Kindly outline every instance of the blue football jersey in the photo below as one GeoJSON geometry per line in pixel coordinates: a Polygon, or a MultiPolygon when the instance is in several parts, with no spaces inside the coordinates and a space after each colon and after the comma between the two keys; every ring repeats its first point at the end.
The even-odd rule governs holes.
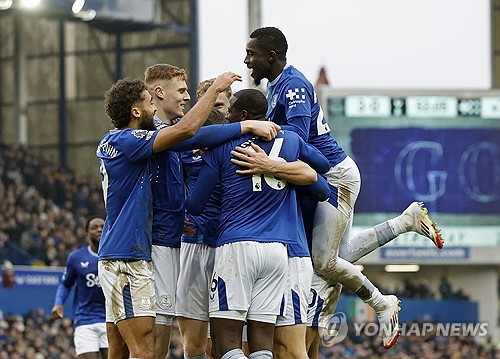
{"type": "Polygon", "coordinates": [[[273,81],[268,83],[267,88],[267,95],[268,105],[267,118],[280,125],[292,127],[287,129],[291,129],[298,134],[310,144],[318,149],[329,161],[331,168],[346,158],[346,154],[332,136],[327,120],[324,116],[316,94],[312,85],[303,74],[292,66],[286,66],[280,76],[273,81]]]}
{"type": "MultiPolygon", "coordinates": [[[[65,273],[63,275],[61,284],[70,289],[74,286],[75,290],[73,304],[73,321],[75,326],[97,323],[104,323],[106,319],[105,310],[105,298],[98,279],[98,258],[96,253],[92,252],[89,245],[72,252],[68,257],[65,273]]],[[[55,303],[59,305],[64,303],[55,303]]]]}
{"type": "Polygon", "coordinates": [[[128,128],[121,130],[113,130],[104,135],[97,149],[97,156],[100,160],[100,169],[106,212],[106,218],[99,246],[99,259],[151,260],[152,243],[151,238],[152,215],[151,190],[151,177],[150,160],[153,155],[152,146],[158,131],[136,130],[128,128]]]}
{"type": "Polygon", "coordinates": [[[288,162],[300,159],[308,162],[308,156],[320,155],[311,147],[306,145],[297,134],[289,131],[280,131],[275,139],[267,142],[248,134],[239,139],[231,141],[205,153],[203,159],[205,164],[201,171],[194,192],[188,199],[188,210],[200,211],[200,204],[207,201],[207,193],[219,180],[221,187],[221,208],[220,223],[218,234],[217,246],[238,241],[278,242],[289,244],[301,243],[307,252],[307,243],[295,192],[295,187],[283,180],[270,175],[240,175],[236,173],[238,167],[230,162],[231,152],[236,146],[248,147],[252,141],[259,145],[273,159],[281,158],[288,162]]]}
{"type": "MultiPolygon", "coordinates": [[[[152,173],[153,212],[152,239],[153,245],[179,248],[181,244],[181,238],[184,224],[185,202],[184,180],[181,161],[181,151],[190,150],[218,145],[230,139],[237,138],[241,135],[241,124],[231,124],[207,126],[200,128],[196,135],[189,139],[169,148],[168,150],[156,153],[151,161],[152,173]]],[[[169,126],[159,119],[154,118],[155,126],[159,129],[169,126]]]]}
{"type": "MultiPolygon", "coordinates": [[[[193,215],[186,213],[188,220],[194,224],[193,228],[198,233],[195,235],[182,235],[182,242],[193,243],[203,243],[211,246],[215,246],[217,235],[217,229],[219,225],[221,202],[221,194],[220,185],[218,184],[212,193],[207,203],[203,212],[199,215],[193,215]]],[[[195,154],[191,151],[184,151],[181,156],[187,195],[189,196],[192,193],[202,165],[202,156],[199,154],[195,154]]]]}
{"type": "MultiPolygon", "coordinates": [[[[151,161],[151,167],[152,175],[151,182],[153,201],[152,245],[158,245],[179,248],[183,228],[185,204],[184,185],[180,156],[179,152],[169,150],[155,153],[151,161]]],[[[155,117],[155,126],[159,129],[169,126],[155,117]]]]}

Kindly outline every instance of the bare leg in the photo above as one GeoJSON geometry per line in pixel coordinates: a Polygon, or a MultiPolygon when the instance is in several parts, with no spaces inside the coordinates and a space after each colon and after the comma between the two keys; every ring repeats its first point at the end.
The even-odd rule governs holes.
{"type": "Polygon", "coordinates": [[[131,357],[142,359],[154,359],[155,355],[155,317],[136,317],[122,320],[117,323],[118,328],[121,336],[127,345],[130,352],[131,357]]]}
{"type": "Polygon", "coordinates": [[[108,322],[106,324],[106,328],[108,340],[108,357],[111,359],[125,359],[129,358],[129,351],[127,345],[124,340],[119,331],[117,326],[112,323],[108,322]]]}
{"type": "Polygon", "coordinates": [[[208,322],[188,318],[184,317],[177,317],[178,322],[183,344],[184,354],[190,357],[195,357],[201,355],[205,352],[207,345],[208,326],[208,322]]]}
{"type": "Polygon", "coordinates": [[[307,358],[306,343],[305,339],[306,331],[306,324],[296,324],[298,325],[281,326],[275,327],[274,336],[274,353],[276,358],[293,359],[302,359],[307,358]]]}

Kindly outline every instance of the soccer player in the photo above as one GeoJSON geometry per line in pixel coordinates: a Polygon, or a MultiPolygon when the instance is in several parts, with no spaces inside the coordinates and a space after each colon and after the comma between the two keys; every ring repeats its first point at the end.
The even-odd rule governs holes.
{"type": "MultiPolygon", "coordinates": [[[[115,83],[105,94],[105,110],[116,128],[106,133],[97,148],[97,156],[100,160],[100,169],[107,216],[99,248],[99,278],[106,300],[106,317],[110,358],[124,358],[128,355],[123,348],[128,348],[131,358],[155,358],[155,296],[151,258],[152,247],[151,230],[152,215],[151,200],[151,181],[152,171],[150,161],[153,155],[194,136],[206,119],[218,95],[237,80],[241,80],[240,76],[229,71],[219,76],[204,96],[178,124],[157,130],[153,120],[156,109],[146,84],[140,79],[122,79],[115,83]]],[[[270,139],[275,133],[275,128],[270,128],[270,139]]]]}
{"type": "MultiPolygon", "coordinates": [[[[165,358],[168,353],[172,321],[175,315],[177,286],[180,268],[180,256],[181,238],[184,222],[184,181],[181,166],[180,151],[215,146],[231,139],[237,138],[243,133],[251,131],[264,135],[268,133],[269,126],[265,126],[260,122],[254,121],[243,124],[220,125],[203,128],[193,137],[154,155],[151,161],[152,171],[153,214],[152,231],[152,259],[155,275],[156,311],[156,358],[165,358]]],[[[186,71],[170,64],[156,64],[147,68],[145,72],[145,80],[157,111],[154,121],[155,126],[159,129],[171,126],[175,123],[180,122],[184,114],[185,105],[190,99],[186,82],[187,76],[186,71]]],[[[227,90],[226,89],[217,96],[216,102],[227,90]]],[[[184,323],[180,320],[181,332],[184,323]]]]}
{"type": "MultiPolygon", "coordinates": [[[[210,197],[203,212],[196,216],[186,213],[186,224],[189,228],[181,237],[180,261],[181,265],[176,296],[176,313],[183,344],[184,358],[206,358],[205,354],[210,355],[211,344],[207,346],[208,327],[209,293],[208,287],[213,269],[215,251],[214,247],[217,237],[217,229],[219,224],[220,208],[220,186],[217,186],[210,197]]],[[[202,165],[202,151],[184,151],[181,156],[182,166],[187,196],[192,192],[202,165]]],[[[228,123],[225,115],[214,106],[204,126],[228,123]]]]}
{"type": "MultiPolygon", "coordinates": [[[[277,358],[295,358],[302,359],[307,357],[307,350],[305,341],[307,318],[307,310],[309,302],[309,296],[313,273],[313,268],[306,238],[302,236],[302,241],[288,245],[288,275],[286,308],[284,315],[278,316],[274,334],[274,353],[277,358]]],[[[290,181],[294,181],[293,174],[300,174],[304,170],[294,169],[294,166],[301,166],[305,164],[299,161],[285,162],[270,160],[266,153],[254,143],[252,148],[237,148],[231,153],[234,157],[233,163],[247,167],[247,160],[254,158],[253,154],[260,154],[266,161],[265,168],[260,173],[250,169],[237,171],[241,174],[263,174],[272,172],[276,176],[290,181]]],[[[232,122],[242,121],[246,119],[264,119],[267,111],[267,102],[265,97],[258,89],[239,90],[231,100],[231,104],[228,119],[232,122]]],[[[326,182],[323,197],[315,196],[316,201],[328,199],[330,190],[326,182]]],[[[322,156],[324,161],[319,171],[326,172],[329,168],[328,160],[322,156]]],[[[311,196],[315,191],[310,187],[300,187],[296,190],[308,191],[311,196]]],[[[320,175],[318,179],[324,180],[320,175]]]]}
{"type": "Polygon", "coordinates": [[[98,272],[98,261],[97,252],[104,224],[104,219],[97,217],[93,217],[87,220],[85,227],[88,245],[70,253],[67,260],[66,269],[61,282],[57,289],[54,306],[51,312],[51,318],[64,318],[63,304],[67,299],[72,288],[75,287],[73,305],[74,341],[77,357],[83,359],[98,359],[100,353],[102,358],[108,358],[108,342],[106,332],[105,298],[99,283],[98,272]]]}
{"type": "MultiPolygon", "coordinates": [[[[232,95],[231,87],[229,88],[219,95],[214,105],[214,109],[215,108],[222,112],[224,116],[228,115],[229,106],[229,102],[232,95]]],[[[197,88],[196,94],[197,100],[205,93],[208,88],[213,82],[216,78],[211,78],[200,82],[197,88]]]]}
{"type": "Polygon", "coordinates": [[[350,238],[354,205],[360,188],[360,175],[356,164],[342,149],[331,135],[330,129],[321,109],[312,85],[296,68],[287,64],[286,56],[288,45],[285,37],[281,31],[274,27],[264,27],[253,31],[247,44],[244,62],[251,71],[251,75],[257,85],[265,78],[269,80],[267,88],[268,110],[267,117],[287,129],[294,131],[324,154],[329,160],[331,169],[326,176],[332,190],[330,199],[325,202],[305,201],[301,198],[302,206],[307,202],[310,209],[302,212],[314,214],[314,218],[305,219],[306,229],[312,233],[312,257],[315,270],[327,281],[337,281],[351,290],[374,309],[383,328],[383,344],[385,348],[393,347],[399,334],[398,313],[400,309],[398,297],[391,295],[382,295],[379,291],[351,262],[407,231],[415,231],[430,238],[439,249],[443,246],[442,239],[435,225],[427,215],[427,211],[423,205],[414,202],[402,214],[356,236],[350,238]]]}
{"type": "MultiPolygon", "coordinates": [[[[299,241],[306,242],[294,188],[284,180],[265,175],[261,176],[239,175],[237,165],[230,161],[232,150],[236,147],[246,148],[257,142],[272,158],[281,158],[286,161],[304,160],[324,165],[325,170],[329,167],[326,159],[292,132],[280,132],[274,141],[265,142],[258,138],[248,135],[227,143],[205,153],[203,157],[204,165],[201,170],[195,187],[187,201],[187,211],[196,214],[201,213],[213,189],[220,180],[221,190],[221,214],[210,293],[210,324],[213,343],[212,352],[215,358],[246,358],[241,349],[243,324],[247,321],[250,358],[272,358],[274,325],[282,303],[282,297],[286,289],[288,264],[286,244],[294,244],[299,241]]],[[[318,174],[308,166],[301,176],[306,178],[305,184],[318,182],[318,174]]],[[[329,189],[325,182],[325,196],[329,189]]],[[[233,103],[230,109],[230,118],[233,111],[233,103]]]]}

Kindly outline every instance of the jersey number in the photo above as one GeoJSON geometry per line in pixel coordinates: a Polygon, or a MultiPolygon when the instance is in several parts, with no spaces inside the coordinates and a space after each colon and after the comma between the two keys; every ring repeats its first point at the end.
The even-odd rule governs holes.
{"type": "MultiPolygon", "coordinates": [[[[252,187],[254,192],[258,192],[262,191],[262,177],[264,177],[265,182],[273,189],[277,190],[281,190],[285,188],[287,183],[284,179],[279,179],[270,174],[262,174],[258,175],[252,175],[252,187]]],[[[276,138],[269,154],[269,158],[280,161],[287,162],[283,158],[279,157],[279,154],[283,144],[283,138],[276,138]]]]}
{"type": "Polygon", "coordinates": [[[327,122],[324,118],[323,110],[322,110],[320,106],[320,110],[316,121],[317,127],[317,131],[318,135],[322,135],[323,134],[328,133],[331,131],[327,122]]]}
{"type": "Polygon", "coordinates": [[[101,159],[100,162],[100,170],[102,182],[102,184],[104,203],[105,207],[106,207],[107,197],[108,188],[108,184],[109,180],[107,171],[105,167],[104,160],[101,159]]]}

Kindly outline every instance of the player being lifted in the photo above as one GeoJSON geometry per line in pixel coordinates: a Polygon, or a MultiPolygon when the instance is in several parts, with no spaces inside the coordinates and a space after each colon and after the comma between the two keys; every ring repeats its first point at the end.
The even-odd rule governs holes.
{"type": "MultiPolygon", "coordinates": [[[[338,282],[347,287],[373,308],[383,328],[383,344],[387,349],[393,346],[399,334],[399,324],[398,320],[399,304],[398,298],[392,295],[382,295],[379,291],[352,263],[364,255],[385,244],[404,232],[415,231],[431,239],[438,248],[443,247],[443,240],[433,221],[428,216],[424,204],[413,202],[401,215],[351,237],[350,232],[352,226],[353,208],[360,189],[360,174],[355,162],[345,153],[332,136],[312,85],[301,72],[287,63],[286,55],[288,47],[286,39],[282,32],[274,27],[264,27],[253,31],[247,44],[244,62],[251,71],[251,75],[257,85],[265,78],[269,80],[267,87],[268,110],[267,115],[269,119],[287,129],[294,131],[328,158],[331,170],[325,175],[331,187],[330,200],[318,203],[301,195],[301,202],[306,230],[312,237],[312,257],[315,270],[326,281],[333,283],[338,282]]],[[[318,297],[323,302],[329,298],[318,297]]],[[[324,296],[331,294],[323,291],[324,296]]]]}

